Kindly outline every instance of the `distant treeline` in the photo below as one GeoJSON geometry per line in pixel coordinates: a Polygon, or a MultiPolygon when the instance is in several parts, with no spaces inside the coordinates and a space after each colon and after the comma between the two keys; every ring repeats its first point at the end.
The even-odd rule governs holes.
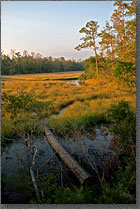
{"type": "Polygon", "coordinates": [[[83,62],[79,61],[71,60],[65,60],[64,57],[57,58],[47,57],[43,57],[40,53],[36,53],[32,52],[30,55],[25,49],[22,55],[21,54],[20,52],[16,52],[15,50],[11,50],[11,56],[7,55],[5,55],[2,51],[1,61],[2,59],[1,66],[1,74],[4,75],[24,74],[41,73],[63,72],[72,71],[83,71],[84,69],[84,67],[83,62]]]}

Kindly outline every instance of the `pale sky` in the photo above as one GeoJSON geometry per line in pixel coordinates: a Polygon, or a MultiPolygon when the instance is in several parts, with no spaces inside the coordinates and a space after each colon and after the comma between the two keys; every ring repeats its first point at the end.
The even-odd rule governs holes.
{"type": "Polygon", "coordinates": [[[84,35],[79,33],[80,29],[85,26],[86,22],[91,20],[98,21],[101,30],[105,24],[105,20],[109,21],[114,9],[113,1],[62,1],[35,1],[6,1],[1,3],[1,47],[4,52],[10,54],[10,49],[14,49],[22,53],[26,49],[29,53],[33,52],[42,54],[44,56],[60,57],[62,56],[68,59],[74,58],[75,60],[88,58],[90,56],[95,55],[91,49],[82,49],[81,51],[77,51],[74,49],[80,42],[81,44],[80,38],[84,35]]]}

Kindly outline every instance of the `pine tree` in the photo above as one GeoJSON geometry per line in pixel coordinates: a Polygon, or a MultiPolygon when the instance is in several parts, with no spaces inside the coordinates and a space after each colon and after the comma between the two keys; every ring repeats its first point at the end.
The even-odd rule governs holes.
{"type": "Polygon", "coordinates": [[[97,75],[99,74],[98,65],[98,59],[97,50],[96,43],[96,39],[98,36],[97,29],[98,31],[99,26],[97,21],[89,21],[91,22],[87,22],[85,27],[84,27],[78,32],[83,33],[86,35],[80,39],[81,41],[82,39],[83,43],[78,45],[78,46],[74,48],[78,50],[79,50],[83,48],[90,48],[94,50],[95,57],[96,61],[96,69],[97,75]]]}

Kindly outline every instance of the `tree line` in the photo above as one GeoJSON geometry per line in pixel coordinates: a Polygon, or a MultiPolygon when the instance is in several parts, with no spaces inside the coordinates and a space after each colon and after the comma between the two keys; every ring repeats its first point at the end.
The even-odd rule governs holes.
{"type": "Polygon", "coordinates": [[[104,71],[108,73],[112,73],[115,71],[116,75],[120,75],[121,76],[125,75],[125,77],[129,77],[129,79],[134,81],[133,77],[135,77],[136,53],[136,1],[131,1],[129,2],[118,0],[114,2],[115,8],[112,15],[111,14],[110,23],[107,20],[103,29],[98,33],[99,28],[98,21],[91,20],[85,24],[87,25],[78,32],[83,33],[83,37],[80,40],[83,42],[74,48],[77,50],[80,50],[84,48],[91,48],[94,52],[94,58],[92,57],[85,61],[85,66],[86,72],[83,76],[90,78],[94,75],[98,76],[101,71],[104,71]],[[96,40],[100,40],[99,42],[96,40]]]}
{"type": "Polygon", "coordinates": [[[15,50],[11,50],[11,56],[7,55],[5,55],[2,51],[1,61],[2,59],[1,66],[2,70],[1,71],[2,75],[24,74],[41,73],[63,72],[72,71],[80,71],[84,70],[84,67],[82,62],[81,61],[69,60],[65,60],[64,57],[56,58],[48,57],[44,57],[39,53],[31,52],[31,54],[30,54],[25,50],[24,50],[22,55],[20,52],[16,52],[15,50]]]}
{"type": "Polygon", "coordinates": [[[136,1],[124,1],[118,0],[114,2],[114,7],[115,7],[110,19],[110,24],[107,20],[103,29],[99,33],[99,25],[97,21],[92,20],[86,23],[86,26],[82,28],[79,32],[83,34],[83,36],[81,39],[82,43],[75,47],[76,50],[80,50],[84,48],[90,48],[94,51],[93,56],[83,61],[65,60],[64,57],[56,58],[48,57],[44,57],[39,53],[34,53],[33,51],[30,55],[25,49],[22,55],[14,50],[11,50],[11,56],[5,55],[2,51],[2,57],[1,55],[2,63],[2,75],[20,74],[33,73],[46,73],[57,72],[76,71],[80,71],[85,70],[85,72],[81,75],[81,79],[88,79],[103,74],[114,75],[124,80],[130,85],[135,85],[136,81],[136,1]]]}

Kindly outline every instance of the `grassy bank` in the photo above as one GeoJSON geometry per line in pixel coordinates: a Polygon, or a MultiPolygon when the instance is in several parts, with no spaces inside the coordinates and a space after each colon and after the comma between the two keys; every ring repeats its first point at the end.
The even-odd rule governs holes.
{"type": "MultiPolygon", "coordinates": [[[[56,81],[39,81],[40,77],[46,79],[46,75],[42,77],[33,75],[27,76],[22,76],[18,76],[19,80],[10,79],[12,80],[3,81],[4,87],[2,87],[2,95],[6,95],[11,97],[10,101],[3,96],[2,104],[2,134],[6,137],[12,137],[18,133],[24,127],[25,132],[32,128],[36,131],[38,131],[38,125],[36,116],[34,116],[32,112],[35,111],[42,117],[49,119],[48,123],[51,128],[58,133],[68,132],[68,126],[70,130],[89,127],[89,128],[103,120],[105,120],[105,116],[107,111],[112,104],[118,104],[118,102],[122,100],[127,101],[130,105],[132,111],[135,112],[136,101],[135,88],[131,89],[124,85],[124,83],[119,83],[112,78],[109,79],[105,78],[91,79],[86,81],[85,84],[77,86],[73,84],[68,84],[64,81],[54,80],[56,81]],[[30,103],[30,108],[27,109],[23,104],[23,108],[18,104],[20,100],[25,100],[25,105],[27,106],[28,101],[29,97],[31,99],[30,103]],[[63,114],[59,116],[54,118],[49,118],[53,114],[59,113],[62,108],[67,107],[63,114]],[[29,77],[37,79],[36,81],[28,81],[29,77]],[[24,77],[24,81],[20,79],[24,77]],[[14,101],[15,103],[10,105],[14,101]],[[12,97],[17,99],[15,100],[12,97]]],[[[64,78],[65,79],[68,75],[70,79],[71,74],[61,74],[60,76],[64,78]]],[[[50,76],[52,77],[57,78],[58,74],[55,74],[50,76]]],[[[77,76],[77,74],[73,73],[73,77],[77,76]]]]}
{"type": "MultiPolygon", "coordinates": [[[[22,182],[22,177],[21,175],[16,178],[18,183],[13,186],[14,179],[8,180],[4,176],[2,182],[4,188],[12,187],[15,192],[19,194],[24,189],[25,197],[29,190],[30,192],[25,203],[99,203],[135,203],[136,198],[135,195],[135,122],[136,104],[136,89],[128,87],[125,83],[120,82],[112,77],[108,78],[103,77],[86,80],[83,85],[77,85],[69,83],[63,80],[58,80],[58,73],[51,76],[57,80],[43,80],[46,79],[46,75],[34,76],[18,76],[18,81],[12,78],[2,81],[2,149],[7,143],[8,139],[14,139],[18,140],[22,138],[26,138],[32,134],[39,135],[44,132],[40,125],[39,118],[45,118],[50,128],[54,134],[68,140],[69,137],[88,132],[94,132],[95,125],[102,123],[109,123],[110,129],[115,136],[115,141],[117,138],[117,146],[119,146],[119,151],[117,154],[117,159],[104,167],[100,174],[101,193],[97,195],[90,187],[80,187],[72,185],[72,189],[68,186],[63,188],[60,182],[56,182],[54,177],[50,175],[41,177],[37,177],[37,182],[39,189],[43,194],[42,199],[38,200],[35,199],[34,191],[31,179],[26,176],[28,180],[22,182]],[[65,109],[59,115],[59,113],[64,107],[65,109]],[[20,77],[24,77],[24,81],[20,77]],[[38,116],[34,114],[36,112],[38,116]]],[[[66,74],[61,74],[61,79],[67,79],[66,74]]],[[[79,76],[74,74],[69,76],[69,78],[79,76]]]]}

